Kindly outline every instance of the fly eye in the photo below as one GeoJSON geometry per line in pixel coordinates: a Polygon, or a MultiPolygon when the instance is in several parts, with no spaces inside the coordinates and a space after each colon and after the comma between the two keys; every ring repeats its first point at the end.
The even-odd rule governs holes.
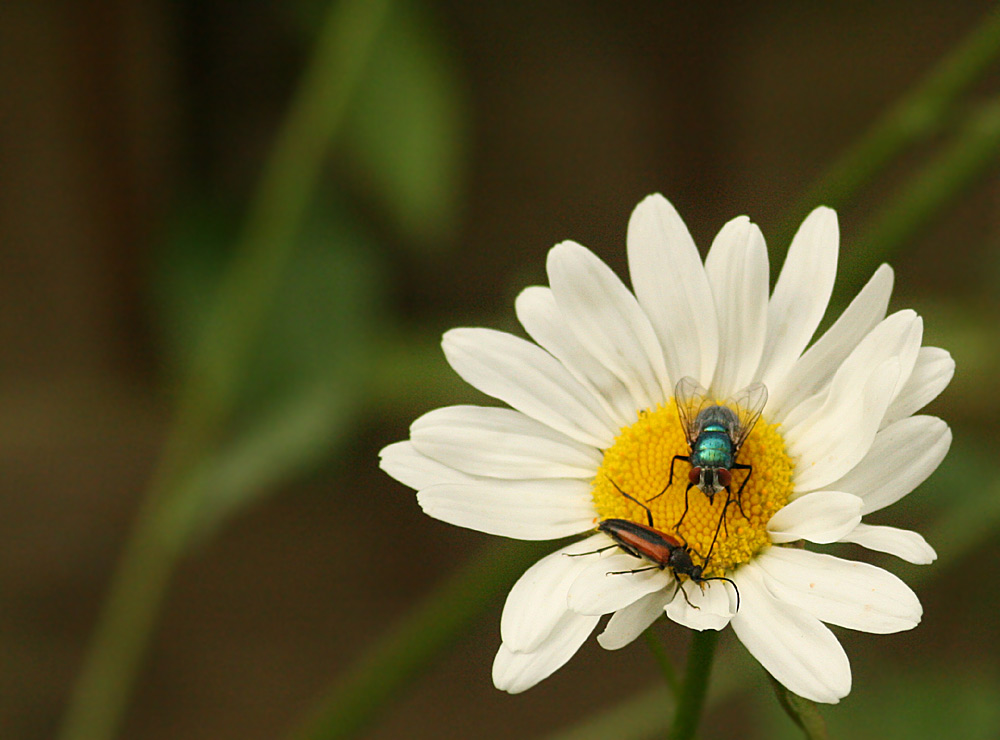
{"type": "Polygon", "coordinates": [[[717,480],[720,486],[724,488],[730,486],[732,478],[729,469],[721,468],[716,471],[717,480]]]}
{"type": "Polygon", "coordinates": [[[689,482],[693,484],[699,484],[702,468],[698,467],[691,467],[689,474],[689,482]]]}

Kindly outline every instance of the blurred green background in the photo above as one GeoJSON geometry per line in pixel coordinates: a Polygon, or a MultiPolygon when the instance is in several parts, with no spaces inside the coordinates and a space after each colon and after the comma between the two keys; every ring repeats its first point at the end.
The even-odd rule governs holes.
{"type": "MultiPolygon", "coordinates": [[[[546,250],[567,237],[586,244],[624,276],[626,219],[644,195],[661,191],[677,206],[703,250],[724,221],[744,213],[762,225],[776,270],[806,195],[835,160],[988,18],[990,2],[795,3],[529,2],[281,2],[262,0],[35,2],[0,3],[0,432],[0,735],[6,739],[55,737],[74,695],[78,714],[106,702],[77,688],[107,596],[117,581],[121,614],[148,603],[148,652],[104,625],[127,659],[110,660],[124,676],[112,724],[122,738],[276,738],[301,725],[321,700],[396,625],[416,624],[410,609],[494,539],[423,516],[411,492],[377,470],[377,450],[406,436],[410,420],[441,404],[484,401],[448,370],[437,344],[442,331],[461,324],[516,330],[512,300],[524,285],[543,283],[546,250]],[[123,551],[146,566],[113,580],[123,551]]],[[[1000,732],[1000,595],[997,591],[1000,474],[997,469],[1000,252],[1000,64],[990,61],[946,105],[928,95],[888,138],[902,144],[860,187],[823,190],[840,212],[844,250],[836,300],[847,299],[885,258],[898,275],[891,310],[913,306],[926,317],[925,343],[949,348],[959,365],[956,379],[928,411],[946,418],[956,433],[951,456],[928,483],[875,521],[920,529],[942,555],[938,564],[920,569],[866,554],[912,582],[925,606],[924,624],[908,634],[875,636],[838,630],[855,667],[854,693],[826,714],[834,737],[996,738],[1000,732]]],[[[484,606],[414,682],[392,696],[358,736],[370,738],[543,737],[584,723],[571,737],[653,737],[666,714],[658,667],[642,641],[614,654],[589,641],[564,670],[517,698],[494,690],[490,677],[507,574],[476,596],[484,606]],[[615,707],[610,730],[586,722],[615,707]]],[[[795,737],[795,727],[778,712],[767,681],[729,631],[724,633],[701,737],[795,737]]],[[[662,626],[672,655],[682,660],[688,637],[684,629],[662,626]]]]}

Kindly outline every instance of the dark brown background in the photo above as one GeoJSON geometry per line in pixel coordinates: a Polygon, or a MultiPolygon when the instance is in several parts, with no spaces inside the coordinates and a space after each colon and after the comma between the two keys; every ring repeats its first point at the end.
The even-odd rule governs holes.
{"type": "MultiPolygon", "coordinates": [[[[173,390],[149,288],[153,253],[183,192],[194,181],[222,209],[241,208],[309,48],[279,2],[71,2],[11,0],[0,5],[0,610],[2,737],[34,739],[53,735],[113,567],[163,437],[173,390]]],[[[833,158],[979,21],[989,2],[727,3],[704,9],[659,2],[563,2],[461,3],[444,0],[429,7],[458,68],[469,103],[471,144],[461,230],[453,248],[417,258],[388,243],[397,322],[419,322],[437,333],[452,325],[511,319],[513,297],[524,283],[540,279],[546,249],[568,237],[592,247],[624,274],[624,235],[629,211],[647,193],[661,191],[676,204],[703,248],[725,220],[745,212],[772,233],[780,215],[833,158]]],[[[324,465],[241,514],[186,559],[173,585],[122,736],[130,738],[278,738],[337,675],[455,565],[456,553],[477,551],[489,538],[424,518],[411,493],[376,470],[377,449],[404,436],[414,414],[434,405],[417,401],[396,413],[375,412],[324,465]]],[[[390,710],[370,738],[533,737],[660,679],[643,645],[609,655],[590,642],[564,670],[526,695],[512,698],[492,688],[489,667],[498,642],[499,600],[466,639],[390,710]]],[[[988,668],[996,660],[995,548],[989,546],[923,591],[925,625],[891,638],[844,634],[859,693],[885,673],[919,666],[930,655],[947,678],[988,668]],[[874,650],[886,663],[857,661],[874,650]]],[[[976,278],[995,269],[1000,229],[996,170],[896,258],[895,308],[949,302],[993,312],[995,291],[976,278]]],[[[937,406],[962,435],[992,434],[998,397],[993,385],[974,395],[960,377],[950,392],[960,399],[937,406]]],[[[707,720],[705,737],[754,737],[754,709],[743,699],[707,720]]],[[[846,240],[873,213],[872,201],[905,183],[904,173],[885,176],[866,200],[840,213],[846,240]]],[[[994,71],[972,99],[994,96],[1000,79],[994,71]]],[[[680,656],[687,636],[675,630],[680,656]]]]}

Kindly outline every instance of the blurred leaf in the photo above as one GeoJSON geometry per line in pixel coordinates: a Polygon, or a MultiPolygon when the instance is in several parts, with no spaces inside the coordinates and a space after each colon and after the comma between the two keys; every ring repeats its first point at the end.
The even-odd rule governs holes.
{"type": "Polygon", "coordinates": [[[374,341],[381,335],[378,327],[385,296],[375,245],[355,224],[346,209],[331,206],[305,224],[299,247],[289,263],[273,305],[248,360],[244,396],[254,404],[263,403],[317,383],[341,384],[353,381],[366,374],[374,341]]]}
{"type": "MultiPolygon", "coordinates": [[[[298,248],[284,270],[273,304],[243,368],[240,407],[253,406],[293,388],[346,374],[361,373],[379,333],[372,325],[380,319],[385,292],[373,242],[356,224],[345,207],[335,203],[305,224],[298,248]]],[[[227,265],[233,229],[226,219],[195,204],[180,210],[165,247],[158,253],[154,277],[158,319],[165,347],[165,360],[171,368],[184,361],[202,330],[227,265]]]]}
{"type": "MultiPolygon", "coordinates": [[[[300,244],[286,267],[269,312],[244,367],[231,428],[216,453],[203,459],[188,481],[185,495],[177,504],[177,515],[190,515],[196,538],[203,538],[228,517],[292,475],[318,463],[333,447],[365,403],[373,359],[381,334],[381,310],[384,294],[373,244],[353,222],[345,208],[333,206],[304,225],[300,244]]],[[[178,365],[202,330],[211,302],[226,267],[227,227],[224,221],[193,206],[180,213],[170,243],[161,256],[157,292],[169,364],[178,365]]]]}
{"type": "Polygon", "coordinates": [[[346,384],[330,383],[306,389],[277,407],[259,415],[252,424],[214,457],[206,461],[196,475],[193,498],[197,510],[191,518],[193,522],[191,539],[202,542],[232,515],[255,502],[293,475],[319,465],[329,454],[355,419],[362,405],[357,388],[346,384]]]}
{"type": "Polygon", "coordinates": [[[154,251],[150,282],[154,305],[151,312],[160,337],[161,347],[160,357],[171,377],[177,376],[181,368],[188,367],[217,292],[221,278],[238,231],[237,214],[227,212],[218,204],[191,192],[186,200],[173,209],[164,242],[154,251]]]}
{"type": "Polygon", "coordinates": [[[445,44],[422,6],[416,3],[397,3],[393,7],[345,127],[345,149],[351,172],[364,192],[376,199],[409,243],[426,247],[447,243],[455,231],[464,173],[468,112],[458,74],[458,65],[450,58],[445,44]]]}

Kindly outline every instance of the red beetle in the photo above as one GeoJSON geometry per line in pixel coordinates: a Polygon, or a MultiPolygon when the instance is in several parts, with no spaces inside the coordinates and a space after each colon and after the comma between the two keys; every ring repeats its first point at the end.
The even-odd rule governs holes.
{"type": "MultiPolygon", "coordinates": [[[[675,577],[683,575],[698,584],[713,580],[727,581],[734,587],[737,597],[737,612],[740,604],[739,590],[735,583],[727,577],[702,577],[711,556],[703,557],[679,538],[654,528],[651,509],[625,492],[612,480],[612,484],[625,497],[641,506],[647,512],[648,526],[630,520],[613,518],[601,521],[596,528],[612,538],[617,545],[629,555],[652,562],[652,566],[635,570],[612,572],[608,575],[633,573],[656,568],[661,569],[670,568],[675,577]],[[691,557],[693,551],[704,563],[696,566],[691,557]]],[[[688,604],[695,608],[682,587],[682,582],[678,578],[677,589],[682,592],[688,604]]]]}

